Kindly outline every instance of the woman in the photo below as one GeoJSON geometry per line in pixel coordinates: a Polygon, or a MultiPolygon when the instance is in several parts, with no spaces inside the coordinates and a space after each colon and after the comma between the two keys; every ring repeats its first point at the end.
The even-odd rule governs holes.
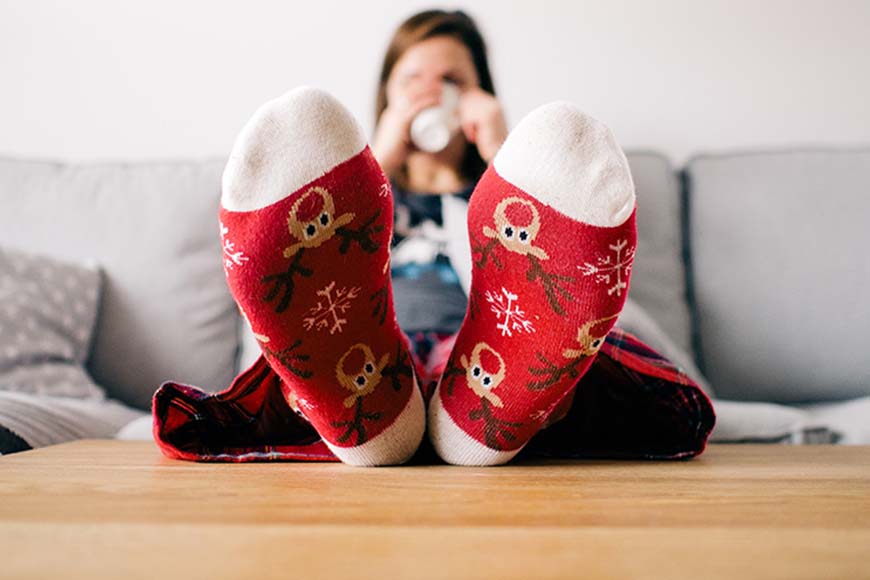
{"type": "MultiPolygon", "coordinates": [[[[389,44],[380,74],[376,100],[376,128],[372,144],[373,152],[392,183],[396,210],[392,264],[394,298],[399,324],[411,339],[415,350],[424,364],[431,348],[459,330],[466,310],[470,257],[467,245],[450,242],[465,241],[465,207],[475,185],[507,136],[507,128],[502,107],[496,98],[483,38],[474,21],[466,13],[429,10],[412,16],[400,25],[389,44]],[[414,118],[425,109],[439,104],[446,83],[454,85],[459,91],[458,113],[460,128],[443,150],[433,153],[418,150],[411,141],[410,130],[414,118]]],[[[427,377],[429,385],[435,377],[427,377]]]]}
{"type": "Polygon", "coordinates": [[[501,106],[496,97],[487,59],[485,43],[476,25],[465,13],[431,10],[414,15],[399,26],[388,47],[381,71],[376,101],[377,128],[372,146],[376,157],[387,174],[396,184],[406,189],[436,193],[452,193],[473,186],[508,134],[501,106]],[[444,83],[453,83],[461,93],[459,111],[462,129],[444,150],[436,154],[428,154],[415,149],[410,143],[409,130],[414,117],[422,110],[439,103],[444,83]]]}

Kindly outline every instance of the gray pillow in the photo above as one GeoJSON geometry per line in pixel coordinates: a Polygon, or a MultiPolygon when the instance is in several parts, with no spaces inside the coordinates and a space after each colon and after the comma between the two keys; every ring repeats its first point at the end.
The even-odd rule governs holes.
{"type": "Polygon", "coordinates": [[[0,248],[0,390],[25,392],[35,394],[83,398],[101,398],[104,394],[83,369],[88,355],[97,314],[101,283],[100,269],[93,265],[77,265],[41,256],[0,248]]]}

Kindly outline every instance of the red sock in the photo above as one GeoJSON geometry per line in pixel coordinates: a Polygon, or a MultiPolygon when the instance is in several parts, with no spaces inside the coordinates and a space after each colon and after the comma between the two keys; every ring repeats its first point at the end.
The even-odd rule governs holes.
{"type": "Polygon", "coordinates": [[[606,127],[564,103],[551,103],[532,112],[512,132],[471,196],[468,224],[474,263],[468,310],[451,355],[429,409],[430,438],[438,454],[449,463],[472,465],[500,464],[509,461],[546,422],[587,370],[624,305],[636,242],[634,189],[626,159],[606,127]]]}
{"type": "Polygon", "coordinates": [[[356,121],[333,97],[321,91],[302,87],[262,106],[239,135],[224,174],[220,216],[224,247],[230,250],[226,265],[227,280],[238,305],[251,324],[270,365],[290,387],[292,405],[307,418],[336,456],[346,463],[361,465],[397,464],[408,460],[417,449],[425,427],[425,412],[406,345],[395,319],[389,275],[389,252],[393,214],[390,188],[356,121]]]}

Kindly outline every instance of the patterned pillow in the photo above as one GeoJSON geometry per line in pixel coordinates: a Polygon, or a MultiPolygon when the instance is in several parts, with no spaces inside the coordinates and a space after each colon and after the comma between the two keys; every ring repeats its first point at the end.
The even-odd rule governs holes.
{"type": "Polygon", "coordinates": [[[96,320],[101,284],[99,267],[70,264],[53,259],[0,248],[0,389],[38,394],[84,398],[103,398],[103,392],[92,380],[84,369],[96,320]]]}

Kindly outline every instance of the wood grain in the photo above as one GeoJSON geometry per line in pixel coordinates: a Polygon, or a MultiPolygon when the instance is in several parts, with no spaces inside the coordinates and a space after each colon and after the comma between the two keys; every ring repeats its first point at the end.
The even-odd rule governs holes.
{"type": "Polygon", "coordinates": [[[870,578],[870,447],[712,446],[702,457],[686,462],[567,461],[526,462],[495,468],[467,468],[438,465],[370,469],[318,463],[203,464],[168,460],[149,442],[81,441],[0,458],[0,578],[150,578],[159,577],[364,578],[655,578],[870,578]]]}

